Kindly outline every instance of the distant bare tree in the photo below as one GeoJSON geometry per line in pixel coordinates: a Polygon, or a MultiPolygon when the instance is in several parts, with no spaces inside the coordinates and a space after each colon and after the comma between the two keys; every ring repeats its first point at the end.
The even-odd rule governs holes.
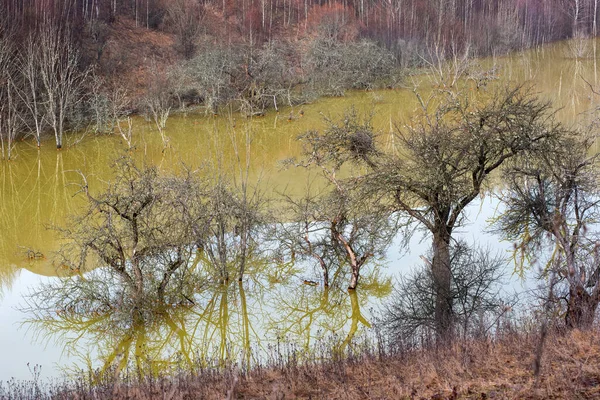
{"type": "Polygon", "coordinates": [[[26,121],[32,121],[33,127],[28,127],[35,139],[38,147],[41,145],[41,136],[47,124],[44,114],[44,108],[45,95],[42,82],[40,52],[38,38],[31,33],[25,43],[24,48],[18,60],[23,82],[22,89],[20,93],[21,100],[27,109],[29,115],[26,121]]]}
{"type": "Polygon", "coordinates": [[[166,22],[174,32],[176,36],[176,46],[186,59],[192,58],[195,54],[197,44],[196,43],[198,36],[202,30],[202,22],[204,10],[200,2],[196,0],[176,0],[169,3],[167,10],[167,15],[166,22]]]}
{"type": "Polygon", "coordinates": [[[69,112],[82,98],[80,92],[84,81],[88,73],[79,70],[79,52],[71,43],[70,30],[55,23],[47,22],[42,27],[37,37],[38,41],[36,48],[38,53],[41,79],[45,93],[43,104],[45,108],[45,116],[53,130],[55,135],[57,149],[62,148],[66,122],[69,112]]]}
{"type": "Polygon", "coordinates": [[[368,89],[380,85],[385,85],[392,81],[395,71],[394,56],[386,50],[367,40],[355,42],[342,42],[335,39],[318,37],[311,42],[305,57],[304,64],[306,69],[305,74],[311,84],[318,92],[326,95],[343,96],[346,89],[368,89]]]}
{"type": "Polygon", "coordinates": [[[186,72],[193,83],[193,87],[198,93],[201,100],[206,108],[206,112],[217,113],[220,105],[236,98],[238,93],[236,82],[240,79],[244,80],[246,78],[244,73],[241,68],[244,64],[243,57],[245,52],[232,46],[215,46],[201,49],[201,54],[186,62],[186,72]]]}
{"type": "Polygon", "coordinates": [[[127,92],[124,88],[114,84],[110,84],[104,79],[97,75],[93,75],[88,103],[94,115],[93,119],[96,132],[114,133],[116,131],[126,143],[130,150],[133,145],[132,139],[133,127],[131,118],[129,116],[131,105],[131,101],[127,92]]]}
{"type": "Polygon", "coordinates": [[[18,73],[16,64],[14,63],[15,55],[14,49],[7,37],[0,36],[0,154],[3,159],[11,160],[13,154],[14,144],[18,134],[21,132],[23,123],[23,116],[20,109],[22,105],[18,96],[18,73]]]}
{"type": "Polygon", "coordinates": [[[146,95],[143,99],[143,104],[147,117],[152,119],[161,137],[164,147],[167,147],[169,139],[166,134],[165,130],[167,121],[171,111],[172,105],[172,99],[168,76],[165,71],[160,71],[153,65],[152,72],[149,77],[149,84],[146,95]]]}

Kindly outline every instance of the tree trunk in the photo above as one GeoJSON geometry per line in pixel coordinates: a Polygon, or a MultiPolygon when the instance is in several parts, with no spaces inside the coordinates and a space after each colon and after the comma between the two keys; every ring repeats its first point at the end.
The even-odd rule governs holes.
{"type": "Polygon", "coordinates": [[[352,263],[352,273],[350,283],[348,289],[351,290],[355,290],[357,286],[359,278],[359,267],[354,263],[352,263]]]}
{"type": "Polygon", "coordinates": [[[62,113],[61,111],[58,123],[58,130],[56,134],[56,148],[60,150],[62,147],[63,127],[63,118],[62,113]]]}
{"type": "Polygon", "coordinates": [[[323,283],[325,287],[329,287],[329,272],[328,267],[323,258],[320,256],[313,253],[313,256],[318,260],[323,273],[323,283]]]}
{"type": "Polygon", "coordinates": [[[580,285],[570,287],[567,311],[565,317],[565,321],[568,328],[573,329],[587,329],[591,327],[593,322],[598,304],[598,300],[593,297],[580,285]]]}
{"type": "Polygon", "coordinates": [[[445,227],[439,227],[433,233],[433,254],[432,271],[434,283],[435,297],[435,314],[434,314],[437,338],[445,340],[449,339],[452,328],[452,307],[451,284],[450,245],[450,234],[445,227]]]}

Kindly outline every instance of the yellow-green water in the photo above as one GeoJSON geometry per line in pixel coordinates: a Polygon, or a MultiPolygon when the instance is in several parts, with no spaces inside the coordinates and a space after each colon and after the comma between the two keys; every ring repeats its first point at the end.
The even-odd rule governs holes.
{"type": "MultiPolygon", "coordinates": [[[[290,277],[252,280],[242,286],[236,283],[207,289],[200,304],[190,307],[167,307],[160,317],[141,328],[132,323],[124,330],[115,329],[110,315],[98,315],[97,324],[70,318],[38,324],[38,328],[50,324],[53,329],[37,330],[41,340],[62,338],[49,347],[60,347],[81,334],[81,338],[69,348],[77,365],[84,366],[87,360],[97,367],[116,363],[127,354],[145,351],[153,369],[176,362],[191,363],[193,354],[206,359],[246,359],[269,356],[269,347],[280,341],[296,343],[303,351],[333,332],[337,334],[337,346],[347,346],[355,332],[370,325],[367,308],[390,292],[390,280],[379,277],[352,295],[340,290],[302,285],[302,278],[312,278],[315,272],[310,270],[290,277]],[[117,338],[106,332],[119,333],[117,338]]],[[[201,169],[209,177],[218,170],[239,178],[249,160],[251,180],[270,193],[302,193],[312,175],[302,168],[282,168],[281,160],[301,155],[301,144],[295,139],[303,132],[324,127],[323,116],[339,117],[349,106],[355,106],[360,113],[373,113],[373,124],[379,132],[382,145],[393,146],[393,131],[408,121],[418,107],[413,88],[425,94],[430,86],[440,84],[426,74],[407,79],[405,88],[367,92],[351,92],[342,98],[324,98],[311,104],[269,112],[263,117],[248,119],[225,109],[217,117],[191,113],[170,116],[165,132],[168,139],[167,147],[152,123],[136,116],[133,121],[133,150],[129,152],[140,164],[157,165],[163,171],[176,172],[184,168],[201,169]]],[[[62,225],[84,205],[77,194],[83,173],[93,190],[101,190],[112,175],[110,165],[118,157],[127,153],[127,145],[118,135],[76,134],[69,135],[65,148],[58,153],[48,139],[39,151],[29,139],[16,145],[14,161],[0,163],[0,317],[6,337],[23,335],[12,323],[17,320],[14,312],[2,312],[27,290],[36,275],[55,276],[57,272],[46,257],[59,247],[57,232],[48,227],[62,225]],[[9,293],[10,301],[3,300],[9,293]]],[[[595,41],[563,42],[498,58],[478,60],[481,69],[493,70],[499,82],[527,83],[558,108],[557,117],[567,124],[590,122],[599,97],[591,91],[599,82],[595,41]]],[[[397,273],[400,263],[397,258],[388,260],[390,271],[397,273]]],[[[26,363],[38,360],[22,359],[15,362],[26,363]]]]}

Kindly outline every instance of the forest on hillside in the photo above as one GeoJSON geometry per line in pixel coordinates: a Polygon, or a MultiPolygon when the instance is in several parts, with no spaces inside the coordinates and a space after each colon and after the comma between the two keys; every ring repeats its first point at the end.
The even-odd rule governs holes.
{"type": "Polygon", "coordinates": [[[467,0],[314,1],[310,0],[9,0],[0,3],[0,133],[3,159],[10,159],[15,140],[32,136],[40,146],[43,135],[55,137],[57,149],[63,147],[63,132],[86,129],[98,132],[118,132],[126,138],[131,132],[122,132],[120,123],[133,113],[144,114],[162,132],[170,111],[199,105],[208,113],[216,113],[222,105],[235,103],[236,110],[248,116],[262,115],[266,109],[302,104],[323,96],[343,96],[347,89],[396,88],[415,67],[438,67],[447,59],[463,62],[474,57],[501,54],[564,38],[595,36],[597,31],[598,0],[501,0],[497,1],[467,0]]]}
{"type": "Polygon", "coordinates": [[[40,389],[38,367],[29,368],[34,381],[0,383],[0,398],[102,398],[110,390],[114,399],[169,389],[174,396],[236,398],[236,393],[276,393],[293,393],[292,397],[349,398],[381,397],[486,398],[503,394],[563,398],[578,390],[587,399],[599,392],[598,308],[600,304],[600,179],[598,144],[596,39],[599,0],[2,0],[0,4],[0,200],[4,250],[8,292],[24,282],[15,271],[43,265],[57,274],[23,293],[25,322],[38,337],[57,338],[85,362],[76,365],[75,380],[40,389]],[[581,94],[587,114],[570,126],[529,76],[502,78],[500,58],[476,63],[475,58],[499,56],[565,38],[557,54],[526,65],[531,72],[564,60],[573,88],[560,67],[552,72],[550,90],[581,94]],[[486,230],[513,247],[507,254],[477,243],[473,222],[484,222],[472,209],[491,208],[486,230]],[[539,286],[511,295],[507,268],[539,286]],[[333,105],[367,96],[371,113],[353,105],[337,116],[333,105]],[[277,167],[254,180],[255,157],[277,167]],[[60,152],[39,147],[69,148],[90,134],[96,144],[60,152]],[[375,104],[386,105],[386,132],[375,119],[375,104]],[[386,277],[379,271],[389,263],[398,263],[398,275],[386,277]],[[410,251],[422,260],[412,271],[403,256],[410,251]],[[281,109],[297,127],[276,125],[281,109]],[[42,226],[53,227],[56,243],[39,234],[42,226]],[[332,334],[332,342],[318,342],[313,332],[323,332],[332,334]],[[503,381],[522,380],[519,387],[488,379],[504,373],[503,381]],[[287,173],[281,193],[274,182],[281,171],[287,173]],[[273,125],[264,135],[249,124],[273,125]],[[201,165],[196,169],[185,164],[187,153],[201,165]],[[418,74],[429,80],[427,87],[417,87],[418,74]],[[424,252],[411,246],[416,240],[428,246],[424,252]],[[292,335],[307,340],[301,350],[292,335]],[[103,367],[92,370],[94,356],[103,367]],[[594,51],[579,51],[590,42],[594,51]],[[589,64],[591,80],[581,64],[589,64]]]}
{"type": "Polygon", "coordinates": [[[113,23],[120,17],[130,18],[138,26],[170,32],[178,36],[182,44],[200,33],[231,42],[241,41],[258,45],[273,40],[308,35],[326,30],[345,41],[367,38],[390,50],[397,56],[402,56],[412,46],[419,48],[433,44],[446,45],[472,46],[478,54],[524,47],[539,43],[581,35],[595,35],[597,28],[598,0],[501,0],[495,1],[473,0],[344,0],[340,1],[290,0],[82,0],[6,0],[3,4],[4,23],[24,33],[35,28],[42,20],[53,19],[58,23],[67,24],[80,31],[88,31],[88,39],[103,41],[90,27],[113,23]]]}

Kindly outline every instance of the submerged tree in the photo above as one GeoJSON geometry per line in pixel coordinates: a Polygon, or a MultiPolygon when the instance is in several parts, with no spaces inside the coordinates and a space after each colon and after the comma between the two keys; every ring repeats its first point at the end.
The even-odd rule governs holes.
{"type": "Polygon", "coordinates": [[[394,208],[405,213],[431,233],[433,254],[431,266],[436,292],[435,316],[437,333],[441,337],[448,337],[452,330],[452,317],[453,301],[451,293],[452,280],[451,249],[453,231],[464,222],[464,210],[470,203],[483,194],[491,173],[515,156],[524,156],[543,149],[543,144],[553,140],[563,132],[553,121],[548,104],[539,100],[520,87],[492,94],[493,98],[482,103],[472,101],[466,96],[451,95],[431,111],[431,101],[423,104],[423,114],[412,126],[396,135],[400,143],[396,155],[387,158],[370,174],[363,181],[375,190],[390,193],[394,208]]]}
{"type": "Polygon", "coordinates": [[[0,157],[3,159],[11,160],[14,146],[17,136],[21,132],[23,118],[22,105],[18,98],[19,88],[18,69],[14,62],[14,57],[15,51],[8,37],[3,37],[3,33],[0,29],[0,157]]]}
{"type": "Polygon", "coordinates": [[[362,194],[363,200],[382,205],[391,211],[398,211],[415,221],[432,235],[433,253],[431,267],[436,289],[435,322],[439,338],[448,338],[452,331],[452,317],[453,300],[451,295],[452,273],[450,250],[454,230],[464,222],[464,209],[483,193],[491,173],[513,157],[531,154],[544,149],[544,143],[554,140],[562,134],[562,128],[553,121],[549,106],[521,87],[492,92],[492,98],[472,98],[464,94],[446,91],[438,93],[426,102],[421,99],[422,113],[405,129],[399,129],[395,137],[396,146],[390,153],[379,150],[370,123],[360,122],[353,113],[348,113],[340,123],[333,123],[325,131],[312,133],[307,153],[310,161],[319,165],[334,182],[354,185],[362,194]],[[342,165],[348,162],[364,169],[365,173],[349,180],[340,180],[336,177],[342,165]]]}
{"type": "Polygon", "coordinates": [[[207,197],[210,216],[207,234],[199,244],[217,273],[219,279],[223,284],[230,280],[230,272],[236,273],[238,280],[242,282],[249,258],[257,258],[262,252],[259,247],[262,225],[267,219],[264,209],[266,202],[259,189],[250,190],[245,182],[240,188],[225,181],[224,177],[219,177],[210,190],[207,197]]]}
{"type": "MultiPolygon", "coordinates": [[[[62,148],[65,129],[69,114],[73,108],[82,98],[80,93],[88,71],[81,72],[79,64],[79,54],[77,50],[72,44],[71,30],[56,23],[46,22],[39,33],[39,39],[35,45],[29,45],[28,50],[37,53],[37,61],[45,98],[42,103],[45,109],[45,117],[54,132],[57,150],[62,148]]],[[[37,113],[35,108],[31,113],[37,113]]]]}
{"type": "Polygon", "coordinates": [[[18,66],[22,75],[23,84],[20,93],[20,97],[29,114],[25,120],[28,126],[28,130],[32,133],[35,138],[37,146],[41,147],[41,136],[48,122],[44,115],[44,109],[45,93],[43,83],[41,77],[41,57],[38,40],[33,34],[30,34],[25,43],[23,50],[17,60],[18,66]]]}
{"type": "MultiPolygon", "coordinates": [[[[311,250],[310,235],[310,224],[316,236],[325,232],[329,244],[323,241],[319,247],[329,246],[351,267],[351,278],[348,288],[352,290],[356,289],[359,280],[361,267],[372,257],[383,254],[389,246],[397,229],[395,220],[390,212],[379,204],[379,199],[368,199],[360,187],[351,179],[342,179],[339,174],[344,174],[342,168],[346,163],[363,164],[372,168],[376,166],[375,159],[381,155],[375,149],[375,138],[369,118],[361,119],[355,110],[351,109],[346,113],[341,125],[326,117],[327,128],[324,132],[310,131],[299,137],[304,143],[304,159],[301,164],[306,167],[317,166],[321,171],[327,184],[325,193],[317,198],[309,196],[294,205],[297,211],[295,222],[305,231],[298,237],[304,237],[304,252],[311,253],[312,258],[318,255],[311,250]]],[[[324,268],[324,274],[327,283],[327,268],[324,268]]]]}
{"type": "MultiPolygon", "coordinates": [[[[594,138],[584,132],[572,131],[561,141],[530,159],[524,159],[506,172],[508,187],[500,193],[500,198],[506,206],[496,222],[496,227],[507,239],[515,242],[515,257],[524,268],[526,261],[536,261],[545,250],[553,249],[543,271],[546,276],[553,275],[567,284],[565,323],[572,328],[588,328],[592,325],[600,299],[600,253],[598,231],[595,227],[598,222],[600,200],[599,179],[597,162],[598,154],[591,155],[594,138]]],[[[553,285],[557,289],[562,285],[553,285]]]]}
{"type": "Polygon", "coordinates": [[[84,179],[82,190],[86,196],[89,204],[87,212],[76,218],[70,226],[61,230],[66,240],[57,260],[57,267],[71,271],[84,272],[96,268],[104,268],[109,275],[124,282],[123,301],[129,301],[135,308],[145,301],[156,297],[163,301],[185,301],[191,293],[182,289],[188,282],[187,276],[196,250],[194,244],[199,241],[198,236],[204,234],[208,221],[208,212],[200,200],[203,190],[191,174],[182,178],[174,177],[161,177],[155,168],[140,169],[128,158],[117,162],[117,177],[101,195],[94,195],[84,179]]]}
{"type": "Polygon", "coordinates": [[[143,99],[143,105],[144,113],[147,119],[151,119],[154,123],[161,137],[165,149],[168,145],[169,139],[166,134],[166,124],[170,114],[173,102],[170,87],[170,79],[166,72],[158,70],[157,65],[153,65],[152,73],[148,80],[148,89],[146,95],[143,99]]]}
{"type": "Polygon", "coordinates": [[[292,220],[282,223],[277,236],[280,245],[290,251],[299,259],[311,259],[317,261],[322,273],[324,286],[329,287],[331,272],[336,273],[347,264],[350,268],[350,281],[347,288],[353,290],[357,288],[363,266],[369,261],[382,256],[389,247],[396,231],[395,221],[389,214],[373,209],[360,208],[358,200],[344,197],[335,189],[328,194],[313,197],[308,195],[301,199],[287,198],[292,220]]]}
{"type": "Polygon", "coordinates": [[[88,186],[87,179],[82,175],[81,191],[87,200],[87,209],[64,228],[58,228],[65,242],[53,260],[60,278],[46,282],[27,296],[25,310],[32,315],[31,323],[42,332],[55,334],[66,340],[69,345],[68,351],[77,352],[77,342],[87,333],[94,341],[95,348],[99,347],[103,365],[99,373],[103,375],[114,370],[116,376],[133,361],[141,374],[147,365],[153,368],[165,364],[163,346],[178,346],[181,355],[190,366],[191,343],[185,327],[185,316],[196,303],[198,294],[206,283],[198,266],[201,260],[197,245],[206,234],[209,221],[208,209],[203,201],[205,195],[203,182],[190,173],[180,176],[160,176],[156,168],[138,168],[131,159],[123,158],[115,163],[116,178],[99,192],[88,186]]]}

